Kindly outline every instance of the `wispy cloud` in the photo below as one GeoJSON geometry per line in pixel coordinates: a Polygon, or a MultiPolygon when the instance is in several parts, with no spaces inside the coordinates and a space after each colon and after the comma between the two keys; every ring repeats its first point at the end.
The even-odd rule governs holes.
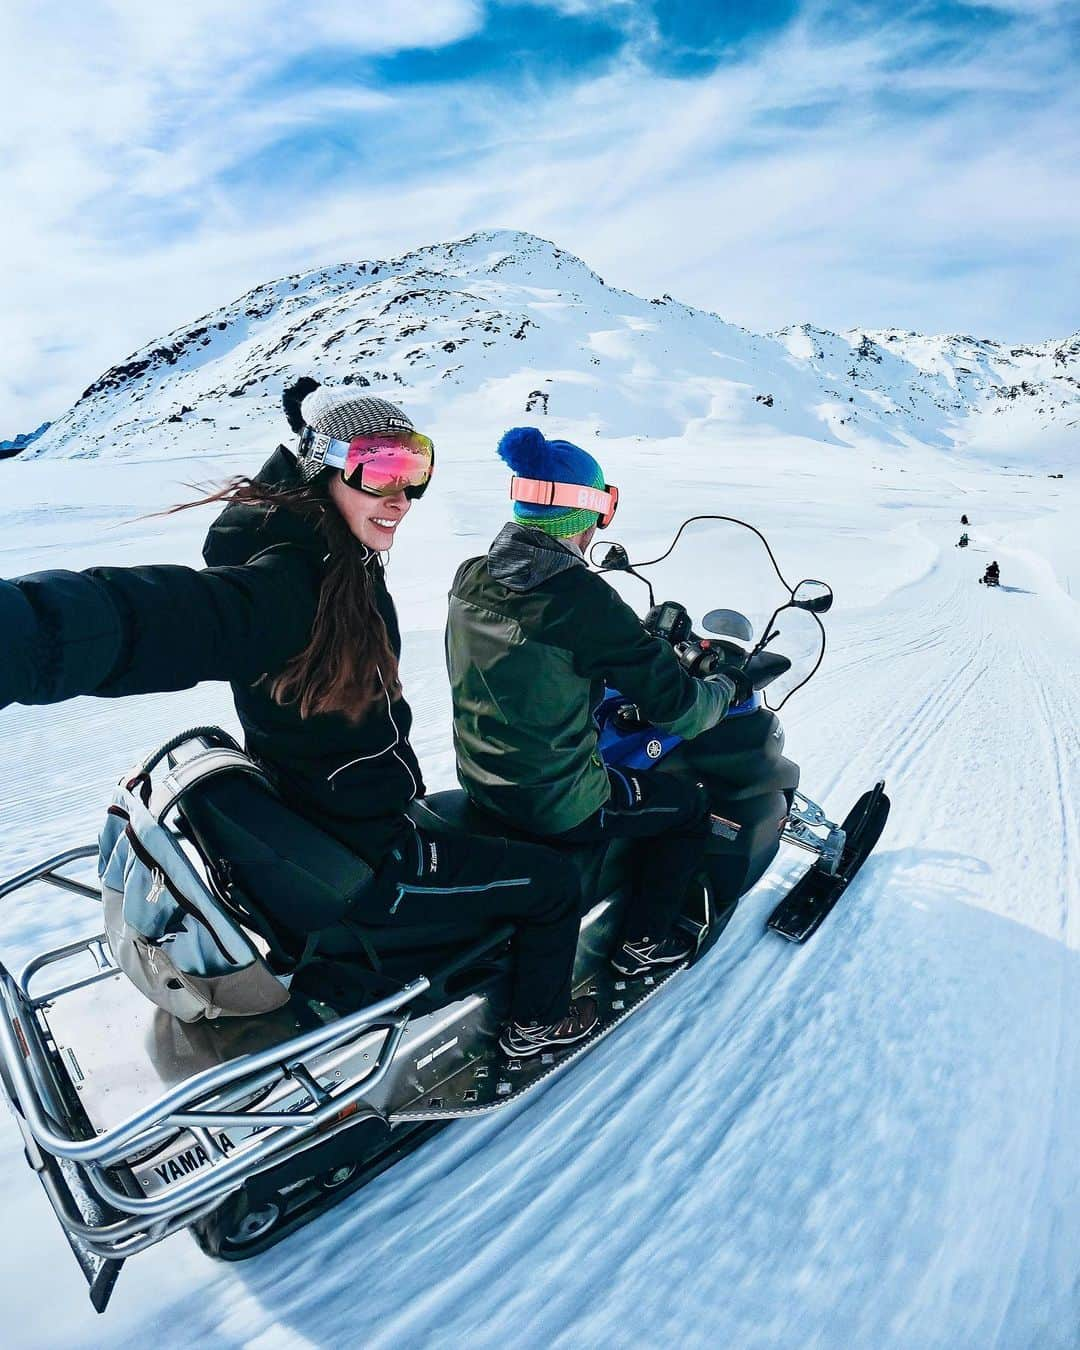
{"type": "Polygon", "coordinates": [[[9,267],[0,301],[0,434],[10,435],[62,410],[107,363],[264,279],[309,266],[386,254],[489,225],[528,228],[580,253],[610,281],[647,293],[670,292],[755,328],[808,319],[826,327],[896,325],[1031,339],[1076,329],[1080,288],[1074,243],[1080,223],[1076,8],[1030,0],[993,4],[763,3],[724,17],[728,6],[667,4],[660,0],[377,0],[310,3],[258,0],[226,7],[200,0],[172,9],[126,0],[9,4],[2,44],[5,109],[0,149],[8,193],[2,240],[9,267]]]}

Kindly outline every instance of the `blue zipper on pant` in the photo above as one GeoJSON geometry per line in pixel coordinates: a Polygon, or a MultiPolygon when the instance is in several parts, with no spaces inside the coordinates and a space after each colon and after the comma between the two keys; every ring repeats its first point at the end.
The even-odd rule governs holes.
{"type": "Polygon", "coordinates": [[[469,885],[453,887],[439,887],[398,885],[396,899],[388,912],[394,915],[405,895],[410,893],[447,895],[486,891],[506,886],[519,886],[531,884],[532,878],[527,877],[490,882],[479,885],[469,885]]]}

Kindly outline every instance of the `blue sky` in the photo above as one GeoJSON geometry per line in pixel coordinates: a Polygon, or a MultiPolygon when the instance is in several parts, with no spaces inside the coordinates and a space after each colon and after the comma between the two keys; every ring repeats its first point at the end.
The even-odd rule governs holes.
{"type": "Polygon", "coordinates": [[[312,266],[386,255],[490,226],[529,229],[580,255],[609,281],[647,295],[667,292],[758,330],[806,320],[829,328],[893,326],[1031,341],[1079,329],[1080,3],[1051,0],[928,3],[644,0],[347,0],[189,0],[181,7],[150,6],[139,0],[10,0],[0,41],[5,110],[0,137],[8,206],[1,226],[7,268],[0,298],[0,436],[12,435],[62,411],[100,371],[143,344],[266,279],[312,266]]]}

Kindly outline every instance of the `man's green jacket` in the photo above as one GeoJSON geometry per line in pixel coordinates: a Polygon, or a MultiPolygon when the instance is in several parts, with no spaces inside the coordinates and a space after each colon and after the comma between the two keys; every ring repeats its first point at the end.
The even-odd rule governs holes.
{"type": "Polygon", "coordinates": [[[599,575],[590,572],[578,550],[533,528],[509,522],[484,556],[466,561],[457,572],[449,598],[447,661],[453,698],[454,738],[459,780],[475,803],[521,828],[543,835],[558,834],[579,824],[606,803],[611,789],[599,755],[594,715],[606,683],[637,704],[648,721],[687,739],[698,735],[724,717],[734,690],[728,680],[704,682],[686,675],[670,645],[646,632],[636,614],[599,575]]]}

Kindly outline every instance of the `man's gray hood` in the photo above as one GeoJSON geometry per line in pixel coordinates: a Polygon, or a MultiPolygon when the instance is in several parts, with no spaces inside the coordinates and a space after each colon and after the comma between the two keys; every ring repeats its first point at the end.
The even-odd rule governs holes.
{"type": "Polygon", "coordinates": [[[503,528],[490,547],[487,557],[487,567],[490,575],[513,591],[528,592],[554,576],[573,567],[586,565],[583,556],[570,545],[540,530],[509,521],[503,528]]]}

